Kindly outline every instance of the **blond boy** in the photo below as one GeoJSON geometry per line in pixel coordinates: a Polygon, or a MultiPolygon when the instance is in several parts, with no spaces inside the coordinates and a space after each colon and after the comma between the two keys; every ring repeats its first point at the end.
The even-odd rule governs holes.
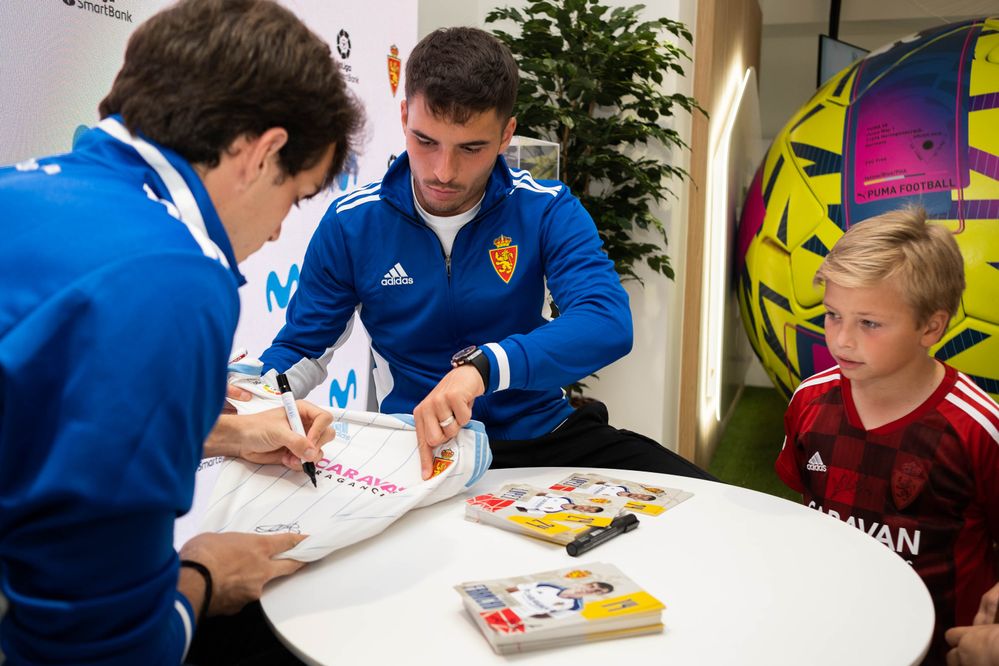
{"type": "Polygon", "coordinates": [[[793,395],[785,417],[785,441],[775,469],[786,485],[803,494],[804,503],[866,531],[911,563],[928,587],[935,604],[937,624],[926,663],[943,663],[946,647],[942,632],[956,624],[971,624],[983,595],[996,581],[992,545],[999,532],[999,406],[969,378],[929,355],[929,349],[939,342],[959,305],[965,284],[962,256],[949,230],[927,222],[921,209],[904,209],[872,218],[849,229],[825,258],[814,281],[824,287],[826,345],[838,365],[804,380],[793,395]]]}

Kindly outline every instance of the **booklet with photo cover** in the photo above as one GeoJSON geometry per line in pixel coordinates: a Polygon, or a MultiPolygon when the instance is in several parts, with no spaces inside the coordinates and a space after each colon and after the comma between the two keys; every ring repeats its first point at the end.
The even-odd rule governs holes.
{"type": "Polygon", "coordinates": [[[478,494],[466,500],[465,518],[474,522],[480,522],[563,545],[567,544],[591,527],[606,527],[624,509],[625,501],[619,498],[583,495],[576,493],[540,489],[526,484],[516,483],[504,485],[498,492],[478,494]]]}
{"type": "Polygon", "coordinates": [[[604,563],[589,563],[557,570],[503,579],[467,582],[456,586],[465,607],[495,652],[503,654],[660,632],[663,628],[661,615],[664,605],[613,565],[604,563]]]}
{"type": "Polygon", "coordinates": [[[627,511],[655,516],[660,514],[693,496],[691,492],[659,486],[651,483],[611,478],[600,474],[579,472],[575,472],[549,487],[550,492],[565,492],[582,494],[602,498],[614,498],[625,502],[624,507],[627,511]]]}

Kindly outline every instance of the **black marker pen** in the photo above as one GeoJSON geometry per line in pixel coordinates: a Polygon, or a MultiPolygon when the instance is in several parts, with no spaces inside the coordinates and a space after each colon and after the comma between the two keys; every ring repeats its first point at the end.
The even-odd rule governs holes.
{"type": "MultiPolygon", "coordinates": [[[[306,435],[289,382],[285,374],[277,374],[277,382],[281,400],[284,407],[289,424],[294,432],[304,437],[306,435]]],[[[317,487],[316,470],[314,463],[305,461],[302,461],[303,470],[307,473],[314,487],[317,487]]]]}
{"type": "Polygon", "coordinates": [[[600,527],[591,528],[566,545],[566,551],[571,556],[578,556],[619,535],[633,530],[638,527],[639,522],[636,515],[628,513],[615,518],[607,527],[599,528],[600,527]]]}

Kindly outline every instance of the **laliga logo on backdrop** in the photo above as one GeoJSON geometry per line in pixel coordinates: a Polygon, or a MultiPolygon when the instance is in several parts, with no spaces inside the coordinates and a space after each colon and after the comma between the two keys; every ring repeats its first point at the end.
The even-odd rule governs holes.
{"type": "Polygon", "coordinates": [[[271,271],[267,278],[266,285],[266,298],[268,311],[271,312],[273,308],[271,297],[273,296],[279,308],[282,309],[286,308],[290,299],[293,287],[298,283],[300,275],[300,270],[296,263],[289,268],[287,283],[282,284],[276,272],[271,271]]]}
{"type": "Polygon", "coordinates": [[[349,33],[342,28],[337,35],[336,48],[341,60],[338,65],[343,73],[345,81],[352,84],[359,84],[359,78],[352,73],[352,66],[345,62],[349,57],[351,53],[351,42],[349,33]]]}
{"type": "Polygon", "coordinates": [[[349,58],[351,51],[351,42],[349,34],[343,29],[341,29],[338,34],[337,39],[337,50],[341,58],[345,59],[349,58]]]}
{"type": "Polygon", "coordinates": [[[346,379],[345,386],[341,387],[338,381],[335,379],[331,382],[329,396],[329,406],[343,408],[347,407],[348,399],[357,399],[357,379],[355,371],[351,369],[348,374],[346,379]],[[349,395],[352,390],[353,396],[349,395]]]}

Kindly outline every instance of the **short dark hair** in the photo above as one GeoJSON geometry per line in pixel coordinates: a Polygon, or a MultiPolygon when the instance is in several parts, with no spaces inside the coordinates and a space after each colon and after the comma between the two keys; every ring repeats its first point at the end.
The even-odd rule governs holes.
{"type": "Polygon", "coordinates": [[[405,90],[407,98],[422,95],[429,110],[437,117],[449,119],[460,124],[466,122],[472,114],[493,110],[503,119],[511,117],[516,99],[519,75],[517,65],[509,49],[497,39],[483,30],[469,27],[441,28],[424,37],[413,50],[407,63],[405,90]]]}
{"type": "Polygon", "coordinates": [[[153,16],[136,29],[128,42],[125,59],[110,91],[98,106],[101,118],[120,113],[128,129],[174,150],[190,162],[216,167],[223,152],[240,136],[258,137],[271,127],[285,128],[289,138],[277,156],[285,175],[293,176],[318,164],[331,144],[337,144],[332,165],[323,182],[326,187],[340,171],[364,122],[361,105],[348,90],[326,42],[309,30],[295,15],[272,0],[183,0],[153,16]]]}

